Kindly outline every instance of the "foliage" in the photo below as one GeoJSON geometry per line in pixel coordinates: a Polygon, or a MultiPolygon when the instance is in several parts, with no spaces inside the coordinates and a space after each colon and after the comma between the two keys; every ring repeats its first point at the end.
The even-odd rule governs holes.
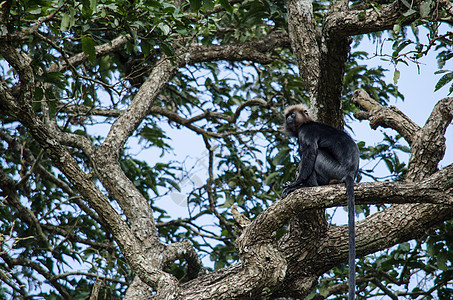
{"type": "MultiPolygon", "coordinates": [[[[291,180],[296,171],[298,158],[291,142],[279,131],[283,106],[309,101],[290,47],[278,47],[270,55],[272,62],[266,64],[250,61],[212,61],[196,63],[180,69],[158,97],[155,107],[169,112],[151,111],[119,157],[124,172],[149,202],[154,211],[161,241],[171,243],[189,239],[212,270],[230,265],[239,259],[233,243],[236,237],[229,208],[235,202],[250,220],[278,199],[284,183],[291,180]],[[199,143],[200,151],[194,162],[179,155],[180,139],[187,143],[199,143]],[[234,117],[236,111],[247,99],[261,98],[268,104],[261,106],[248,106],[242,110],[236,122],[225,121],[226,117],[234,117]],[[205,133],[197,132],[175,117],[171,112],[186,120],[202,114],[208,116],[193,123],[205,133]],[[175,194],[184,195],[182,204],[184,217],[179,218],[175,208],[175,194]],[[222,113],[224,119],[208,112],[222,113]],[[135,145],[146,154],[140,156],[135,145]],[[222,136],[209,136],[214,131],[222,136]]],[[[159,59],[164,56],[176,58],[180,49],[194,44],[209,45],[242,43],[262,37],[273,31],[288,29],[285,1],[249,0],[245,1],[207,0],[176,1],[140,0],[133,1],[119,0],[19,0],[11,2],[9,27],[0,29],[19,36],[43,20],[39,30],[14,43],[31,58],[33,70],[40,77],[35,89],[33,108],[42,117],[47,109],[61,131],[87,137],[97,145],[105,141],[105,124],[111,124],[122,110],[127,108],[159,59]],[[128,39],[123,46],[104,55],[97,54],[100,47],[120,36],[128,39]],[[82,64],[75,64],[67,59],[81,52],[89,59],[82,64]],[[61,72],[54,66],[67,65],[61,72]],[[48,102],[47,108],[40,103],[44,99],[48,102]]],[[[87,299],[96,283],[101,283],[101,297],[115,299],[123,297],[134,275],[110,233],[96,216],[91,215],[76,186],[57,169],[48,156],[25,128],[7,112],[0,109],[0,167],[8,179],[1,177],[2,184],[18,191],[19,199],[5,199],[3,187],[0,208],[0,281],[0,299],[39,297],[49,299],[87,299]]],[[[439,298],[447,299],[451,295],[452,265],[452,222],[447,222],[421,238],[362,259],[359,265],[359,275],[372,277],[372,285],[360,286],[362,298],[382,295],[382,286],[395,290],[405,290],[404,295],[416,298],[419,294],[428,298],[435,290],[439,298]],[[427,287],[413,283],[415,271],[427,278],[433,278],[427,287]]],[[[428,0],[421,13],[423,18],[406,27],[403,18],[392,32],[393,53],[387,58],[396,65],[416,62],[434,48],[437,52],[440,78],[434,90],[452,83],[453,73],[445,67],[452,56],[452,33],[440,34],[436,22],[425,22],[430,18],[425,6],[435,5],[428,0]],[[429,29],[429,44],[419,42],[417,32],[419,25],[429,29]],[[409,41],[406,30],[412,30],[418,40],[409,41]],[[413,50],[403,52],[411,45],[415,45],[413,50]]],[[[355,89],[362,88],[386,106],[393,98],[403,99],[394,82],[389,83],[384,68],[369,68],[362,62],[373,54],[355,50],[349,57],[344,83],[343,104],[345,116],[358,110],[349,101],[355,89]]],[[[407,163],[399,158],[400,152],[408,152],[408,148],[400,143],[400,136],[387,135],[375,147],[359,141],[363,161],[362,176],[377,180],[404,181],[407,163]],[[383,176],[374,174],[374,167],[382,161],[389,171],[383,176]]],[[[317,291],[328,296],[328,287],[345,280],[347,268],[338,265],[322,278],[317,291]]],[[[74,157],[96,184],[100,186],[90,161],[77,147],[70,147],[74,157]]],[[[18,77],[2,57],[0,79],[11,87],[18,83],[18,77]]],[[[183,281],[185,264],[176,262],[167,267],[167,271],[183,281]]],[[[327,9],[325,1],[315,1],[315,15],[321,20],[327,9]]],[[[371,210],[365,207],[361,209],[366,216],[371,210]]]]}

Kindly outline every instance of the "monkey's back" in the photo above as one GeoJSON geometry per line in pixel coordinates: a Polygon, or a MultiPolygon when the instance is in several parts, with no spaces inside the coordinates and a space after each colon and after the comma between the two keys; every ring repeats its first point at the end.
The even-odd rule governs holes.
{"type": "Polygon", "coordinates": [[[319,150],[320,149],[328,153],[333,158],[338,161],[341,165],[345,167],[345,172],[347,173],[354,172],[354,176],[356,175],[359,164],[359,151],[357,146],[353,139],[344,131],[322,123],[316,122],[310,122],[301,126],[299,130],[299,136],[298,136],[301,145],[309,145],[314,142],[319,150]]]}

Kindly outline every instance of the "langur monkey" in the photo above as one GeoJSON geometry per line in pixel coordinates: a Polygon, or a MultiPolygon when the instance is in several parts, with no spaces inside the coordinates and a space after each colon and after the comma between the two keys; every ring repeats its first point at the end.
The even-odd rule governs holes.
{"type": "Polygon", "coordinates": [[[354,181],[358,173],[359,161],[359,151],[357,145],[348,134],[343,131],[325,124],[314,121],[308,113],[307,107],[303,105],[293,105],[285,109],[285,121],[284,130],[289,136],[298,138],[300,160],[298,177],[295,181],[286,185],[282,193],[282,199],[290,193],[298,188],[325,185],[334,180],[345,183],[346,187],[348,208],[349,248],[349,300],[355,300],[355,255],[354,198],[354,181]]]}

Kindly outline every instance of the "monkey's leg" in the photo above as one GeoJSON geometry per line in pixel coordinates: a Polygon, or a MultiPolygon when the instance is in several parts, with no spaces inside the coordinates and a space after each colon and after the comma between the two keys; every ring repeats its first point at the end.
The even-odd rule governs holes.
{"type": "Polygon", "coordinates": [[[286,186],[283,191],[282,194],[281,199],[285,198],[288,194],[300,188],[318,186],[317,175],[314,171],[305,181],[300,182],[300,183],[296,181],[286,186]]]}
{"type": "Polygon", "coordinates": [[[283,199],[284,198],[289,194],[295,190],[301,187],[299,186],[293,186],[291,187],[286,187],[282,192],[281,198],[283,199]]]}

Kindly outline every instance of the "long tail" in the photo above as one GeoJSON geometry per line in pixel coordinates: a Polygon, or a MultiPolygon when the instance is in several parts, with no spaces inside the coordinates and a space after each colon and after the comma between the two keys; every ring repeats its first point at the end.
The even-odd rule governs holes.
{"type": "Polygon", "coordinates": [[[349,249],[349,283],[348,287],[349,291],[348,300],[355,300],[355,294],[356,278],[355,273],[356,269],[355,262],[356,253],[355,240],[355,207],[354,184],[354,180],[352,176],[348,176],[345,180],[346,189],[348,206],[348,215],[349,249]]]}

